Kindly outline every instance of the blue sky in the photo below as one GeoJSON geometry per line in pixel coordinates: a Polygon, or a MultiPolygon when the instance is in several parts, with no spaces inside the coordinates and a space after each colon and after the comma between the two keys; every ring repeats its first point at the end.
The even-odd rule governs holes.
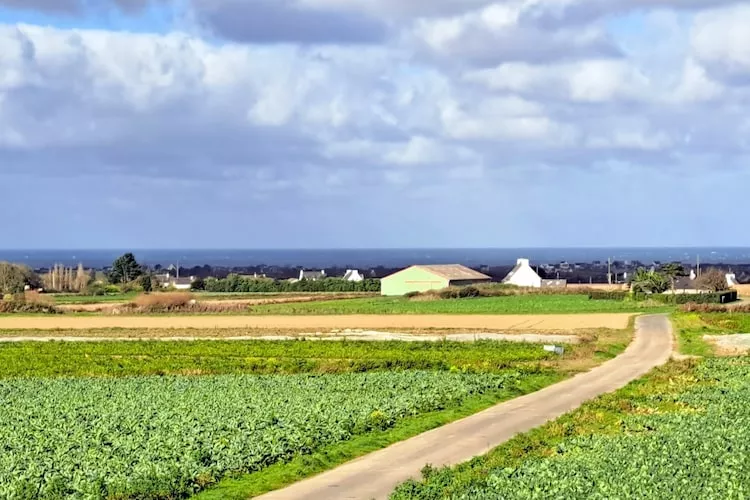
{"type": "Polygon", "coordinates": [[[7,214],[0,226],[0,248],[314,247],[750,246],[750,235],[738,228],[738,210],[750,180],[750,7],[745,2],[724,0],[365,0],[0,0],[0,195],[7,214]]]}

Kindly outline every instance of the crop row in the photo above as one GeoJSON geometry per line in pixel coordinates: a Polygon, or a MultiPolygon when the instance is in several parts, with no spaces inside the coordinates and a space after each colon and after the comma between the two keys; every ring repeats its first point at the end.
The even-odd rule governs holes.
{"type": "Polygon", "coordinates": [[[487,374],[406,371],[335,375],[162,377],[51,379],[20,379],[0,381],[0,498],[26,499],[79,498],[183,498],[232,472],[250,472],[368,431],[390,427],[400,418],[457,405],[465,398],[517,385],[522,377],[517,373],[487,374]]]}
{"type": "Polygon", "coordinates": [[[530,370],[540,361],[551,359],[553,355],[544,351],[540,345],[508,342],[480,341],[472,343],[450,342],[387,342],[345,341],[336,342],[290,341],[259,341],[210,341],[176,342],[151,341],[133,342],[54,343],[38,342],[0,344],[0,378],[62,376],[115,376],[165,374],[219,374],[240,373],[275,374],[360,372],[378,370],[411,369],[495,372],[523,364],[530,370]]]}
{"type": "MultiPolygon", "coordinates": [[[[750,398],[750,359],[708,359],[688,373],[672,377],[662,387],[655,387],[652,380],[635,384],[646,397],[639,400],[620,399],[619,406],[629,411],[620,414],[606,431],[589,433],[576,429],[575,422],[582,423],[581,415],[574,415],[563,423],[563,434],[577,437],[564,438],[546,451],[521,458],[517,464],[508,463],[508,456],[518,449],[506,446],[459,469],[427,470],[425,483],[410,482],[402,486],[392,495],[392,499],[436,499],[440,498],[471,499],[501,498],[506,499],[589,498],[701,498],[716,499],[747,498],[750,494],[750,414],[747,403],[750,398]],[[683,387],[680,391],[669,393],[673,387],[683,387]]],[[[606,417],[606,412],[591,411],[592,422],[606,417]]],[[[526,447],[518,456],[524,457],[531,448],[526,447]]],[[[535,435],[540,436],[546,431],[542,429],[535,435]]]]}

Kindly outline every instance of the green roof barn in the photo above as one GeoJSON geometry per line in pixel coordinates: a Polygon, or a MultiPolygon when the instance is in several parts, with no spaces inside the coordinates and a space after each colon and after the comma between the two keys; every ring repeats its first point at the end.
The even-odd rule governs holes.
{"type": "Polygon", "coordinates": [[[381,294],[388,296],[400,296],[412,292],[420,292],[443,289],[452,286],[463,286],[488,282],[492,279],[488,276],[473,270],[465,266],[457,265],[415,265],[383,278],[381,282],[381,294]]]}

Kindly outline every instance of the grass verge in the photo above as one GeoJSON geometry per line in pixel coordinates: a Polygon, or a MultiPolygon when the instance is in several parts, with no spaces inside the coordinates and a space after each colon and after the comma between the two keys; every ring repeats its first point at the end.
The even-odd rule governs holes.
{"type": "Polygon", "coordinates": [[[728,309],[728,312],[716,313],[692,313],[677,312],[672,315],[672,320],[677,339],[679,352],[686,355],[702,356],[704,357],[716,355],[714,346],[702,338],[706,335],[727,335],[741,333],[750,333],[750,313],[735,313],[728,309]]]}
{"type": "MultiPolygon", "coordinates": [[[[514,438],[485,455],[453,468],[435,469],[428,466],[423,472],[423,482],[411,481],[399,487],[391,498],[400,500],[416,499],[420,500],[457,497],[478,498],[507,494],[511,497],[521,496],[508,491],[490,490],[493,475],[513,474],[529,463],[563,460],[568,453],[573,458],[582,452],[578,444],[579,440],[624,437],[637,437],[643,432],[659,430],[658,420],[661,416],[691,414],[694,410],[681,400],[681,396],[689,391],[698,393],[716,384],[716,380],[696,374],[701,361],[693,360],[673,361],[614,393],[605,395],[550,423],[514,438]],[[649,417],[654,417],[654,422],[649,423],[649,417]]],[[[544,488],[550,478],[540,478],[538,487],[523,498],[548,498],[551,493],[544,488]]],[[[565,478],[555,479],[564,486],[565,478]]]]}
{"type": "Polygon", "coordinates": [[[673,311],[673,307],[656,304],[628,301],[606,300],[590,300],[587,295],[567,295],[524,295],[455,299],[415,300],[407,298],[397,298],[387,297],[350,299],[334,301],[323,301],[304,303],[293,303],[258,305],[250,307],[250,313],[257,315],[338,315],[371,314],[387,315],[394,314],[558,314],[628,312],[658,312],[673,311]]]}
{"type": "Polygon", "coordinates": [[[466,399],[460,406],[403,419],[392,428],[384,431],[376,431],[358,436],[348,441],[328,446],[312,454],[298,456],[286,463],[276,464],[256,473],[224,479],[217,485],[193,497],[197,500],[235,500],[251,498],[283,487],[303,479],[325,471],[351,460],[425,432],[476,413],[509,399],[533,392],[563,379],[561,374],[540,374],[528,378],[513,391],[505,390],[466,399]]]}

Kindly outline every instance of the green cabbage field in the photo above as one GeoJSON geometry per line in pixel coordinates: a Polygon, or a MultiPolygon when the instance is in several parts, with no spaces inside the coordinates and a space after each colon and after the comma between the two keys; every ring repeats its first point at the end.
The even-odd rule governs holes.
{"type": "MultiPolygon", "coordinates": [[[[604,403],[579,413],[592,419],[576,418],[576,414],[554,428],[575,437],[564,438],[545,453],[530,453],[531,448],[505,446],[458,469],[427,470],[425,483],[408,482],[391,495],[393,500],[450,498],[466,500],[494,498],[513,499],[583,498],[592,499],[629,498],[673,498],[738,499],[750,497],[750,359],[746,358],[707,359],[686,373],[670,377],[657,386],[652,378],[620,391],[619,395],[639,394],[638,398],[603,397],[604,403]],[[577,434],[573,424],[597,426],[596,419],[607,420],[607,402],[613,402],[621,411],[604,432],[577,434]],[[497,465],[509,460],[515,449],[519,451],[517,465],[497,465]]],[[[543,428],[536,437],[545,436],[543,428]]]]}
{"type": "Polygon", "coordinates": [[[26,499],[39,498],[182,498],[234,471],[250,472],[287,459],[298,451],[308,452],[370,430],[392,426],[397,419],[443,408],[460,402],[463,398],[517,384],[520,375],[515,372],[500,374],[467,374],[443,372],[405,371],[328,375],[229,375],[194,377],[172,377],[13,379],[0,381],[0,498],[26,499]]]}

